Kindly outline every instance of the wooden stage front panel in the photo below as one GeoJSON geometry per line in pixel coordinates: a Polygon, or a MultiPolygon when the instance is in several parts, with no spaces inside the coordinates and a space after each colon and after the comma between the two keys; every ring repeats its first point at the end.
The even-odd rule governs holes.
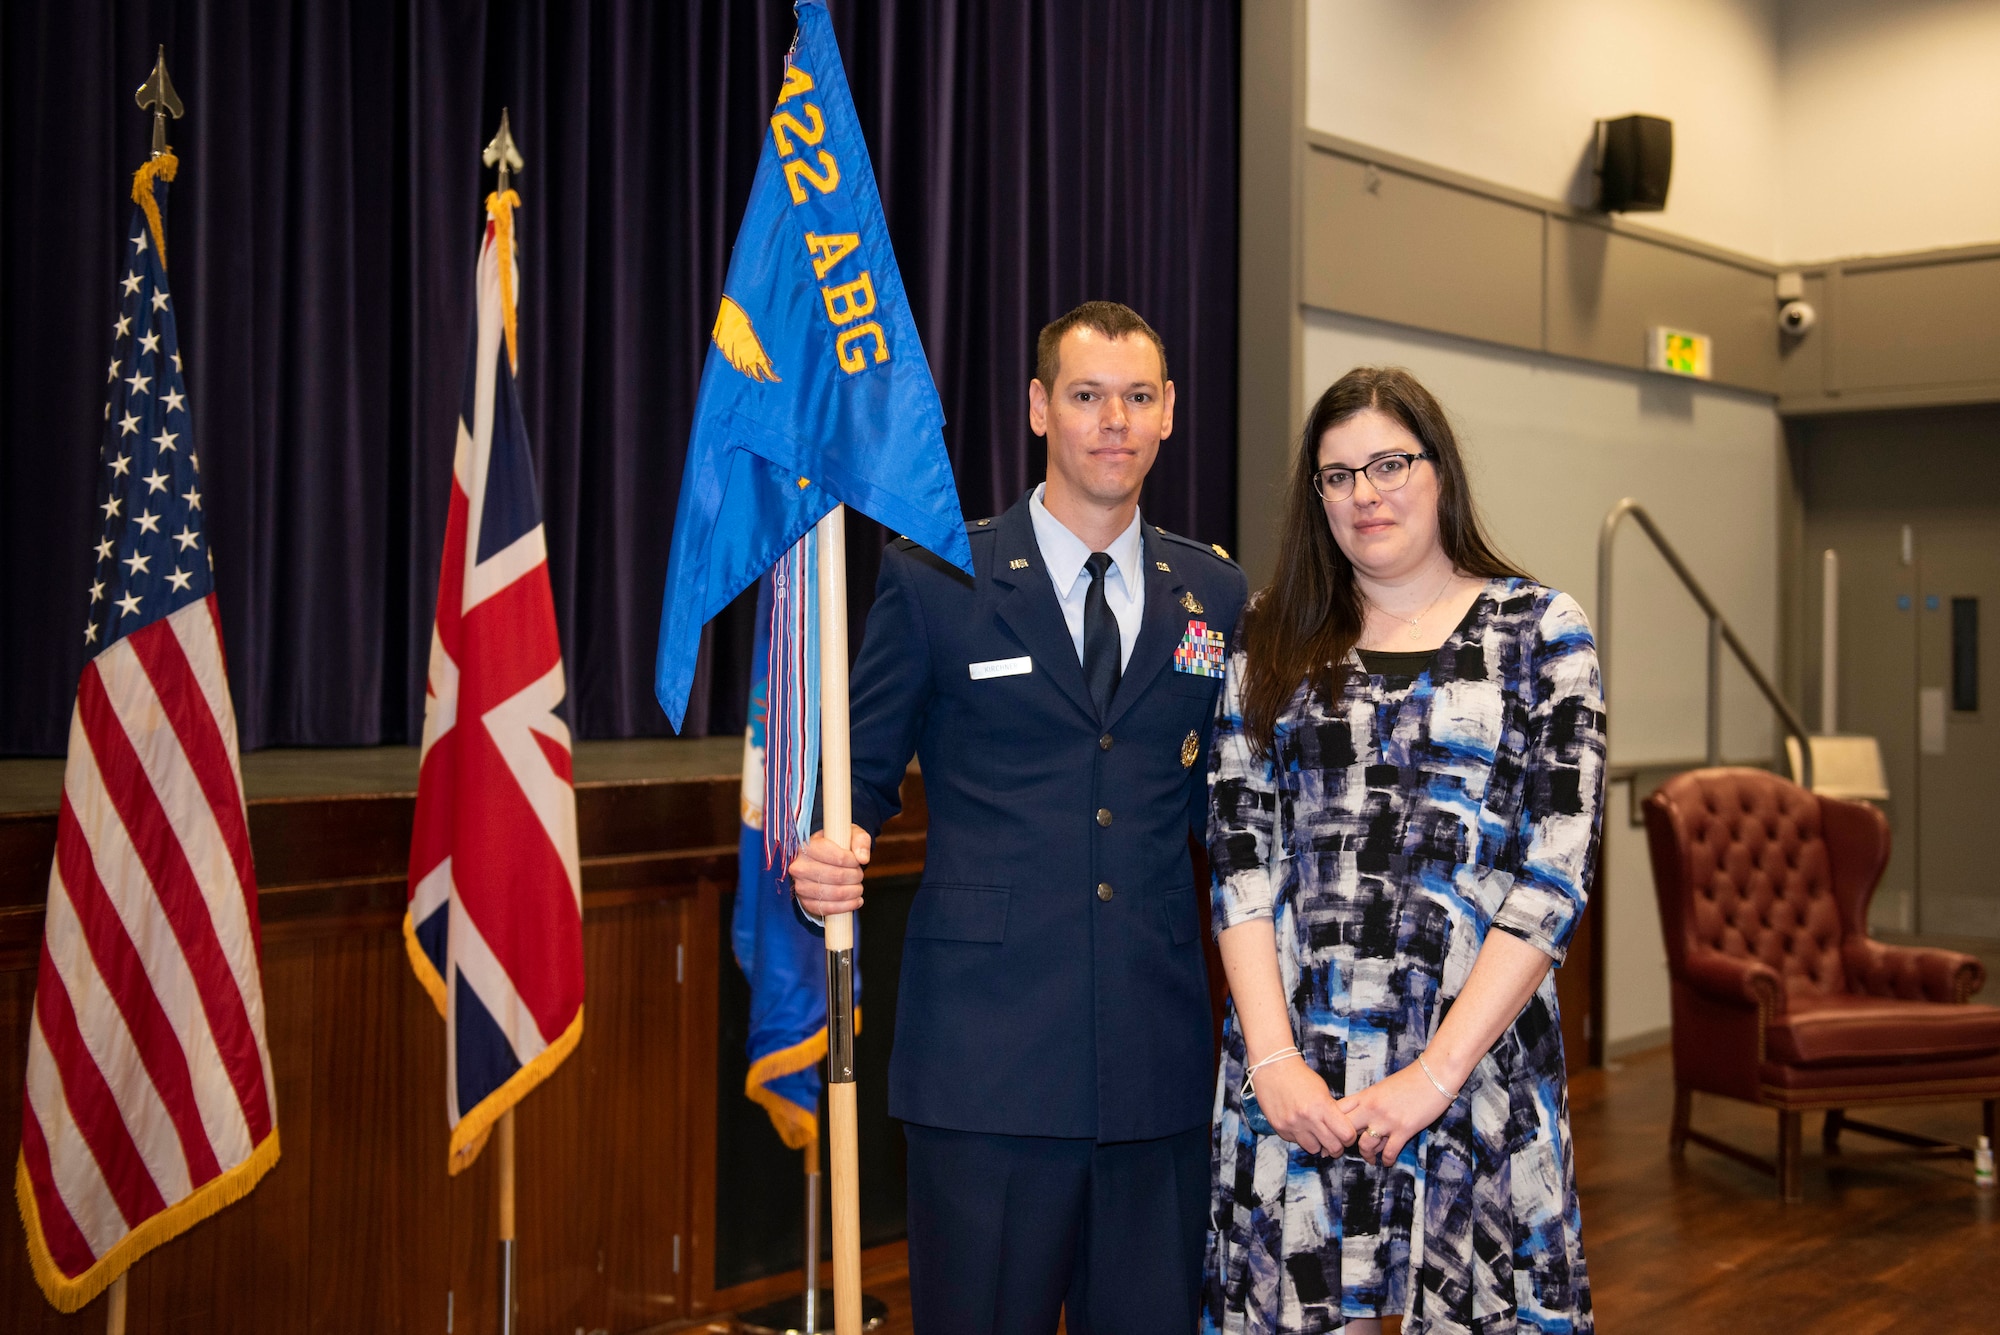
{"type": "MultiPolygon", "coordinates": [[[[408,967],[401,931],[416,770],[415,748],[252,753],[243,762],[260,891],[265,996],[283,1152],[279,1163],[250,1196],[141,1260],[130,1273],[134,1332],[386,1331],[480,1333],[497,1330],[496,1182],[489,1155],[456,1179],[445,1174],[444,1025],[408,967]]],[[[762,1301],[798,1289],[788,1256],[799,1230],[795,1177],[736,1183],[730,1237],[716,1235],[718,1154],[773,1156],[753,1126],[718,1140],[718,1108],[760,1122],[763,1114],[718,1080],[719,999],[734,992],[723,917],[736,885],[741,740],[585,742],[575,748],[586,962],[585,1035],[576,1053],[521,1104],[518,1135],[522,1330],[634,1332],[762,1301]],[[773,1226],[743,1225],[745,1189],[773,1226]],[[731,1287],[716,1289],[719,1258],[731,1287]]],[[[26,1051],[62,762],[0,761],[0,1143],[17,1147],[26,1051]]],[[[923,866],[925,809],[919,775],[905,781],[905,812],[876,840],[868,937],[878,969],[867,984],[869,1071],[885,1073],[902,909],[923,866]]],[[[0,1309],[18,1331],[101,1331],[103,1303],[65,1319],[46,1305],[29,1272],[19,1218],[12,1211],[0,1249],[0,1309]]],[[[1558,978],[1573,1071],[1585,1062],[1591,967],[1599,907],[1558,978]]],[[[902,1248],[891,1242],[866,1254],[871,1274],[893,1284],[902,1248]]],[[[1208,940],[1219,1024],[1222,971],[1208,940]]]]}
{"type": "MultiPolygon", "coordinates": [[[[416,754],[397,747],[378,751],[269,753],[244,758],[263,930],[263,978],[283,1151],[279,1163],[247,1198],[141,1260],[130,1272],[130,1330],[149,1332],[410,1331],[488,1332],[497,1329],[496,1177],[490,1153],[456,1179],[445,1174],[444,1024],[409,969],[401,933],[416,754]]],[[[587,983],[584,1038],[576,1053],[521,1104],[518,1125],[522,1330],[630,1332],[713,1311],[719,907],[736,882],[740,739],[673,743],[583,743],[576,754],[587,983]]],[[[46,762],[8,762],[16,771],[1,792],[0,867],[0,1143],[15,1147],[55,816],[20,789],[60,781],[46,762]]],[[[0,1252],[0,1307],[11,1331],[102,1331],[103,1301],[67,1318],[54,1313],[33,1283],[18,1215],[12,1211],[0,1252]]],[[[923,864],[923,795],[913,775],[904,813],[878,840],[874,874],[909,875],[923,864]]]]}

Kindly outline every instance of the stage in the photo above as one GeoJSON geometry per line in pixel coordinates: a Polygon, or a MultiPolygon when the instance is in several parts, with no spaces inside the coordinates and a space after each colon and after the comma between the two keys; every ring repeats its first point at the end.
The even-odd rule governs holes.
{"type": "MultiPolygon", "coordinates": [[[[258,878],[267,1027],[276,1077],[282,1159],[254,1193],[136,1264],[129,1288],[135,1329],[436,1329],[483,1330],[496,1324],[495,1174],[485,1158],[456,1179],[446,1176],[444,1025],[408,967],[401,930],[418,755],[416,747],[258,751],[242,758],[258,878]]],[[[741,738],[580,742],[575,751],[587,977],[584,1037],[576,1055],[522,1103],[519,1121],[522,1328],[632,1331],[726,1311],[794,1287],[801,1242],[801,1165],[742,1094],[745,985],[728,954],[727,921],[737,879],[741,738]]],[[[873,1271],[895,1270],[901,1226],[900,1141],[886,1115],[886,1071],[902,920],[924,852],[922,783],[911,773],[903,813],[879,839],[862,929],[871,1021],[860,1036],[864,1242],[873,1271]]],[[[62,772],[60,760],[0,760],[0,1138],[18,1144],[21,1086],[62,772]]],[[[62,1318],[42,1300],[27,1267],[18,1218],[8,1211],[14,1244],[0,1248],[0,1305],[46,1331],[101,1329],[101,1304],[62,1318]]]]}

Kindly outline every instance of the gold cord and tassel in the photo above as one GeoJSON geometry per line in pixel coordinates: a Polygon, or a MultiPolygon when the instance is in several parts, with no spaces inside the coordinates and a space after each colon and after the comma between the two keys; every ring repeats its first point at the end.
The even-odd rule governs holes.
{"type": "Polygon", "coordinates": [[[486,210],[495,227],[495,242],[502,299],[504,327],[511,369],[518,373],[516,339],[516,297],[514,289],[516,252],[514,243],[513,210],[521,205],[517,193],[511,189],[489,193],[486,200],[486,210]]]}
{"type": "Polygon", "coordinates": [[[154,179],[171,182],[175,178],[178,167],[178,158],[170,150],[161,152],[147,162],[133,175],[132,200],[141,207],[147,218],[151,234],[163,269],[167,261],[162,218],[154,194],[154,179]]]}

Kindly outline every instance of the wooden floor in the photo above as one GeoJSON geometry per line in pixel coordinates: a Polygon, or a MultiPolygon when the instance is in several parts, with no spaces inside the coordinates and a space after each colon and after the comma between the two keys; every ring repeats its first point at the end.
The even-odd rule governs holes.
{"type": "MultiPolygon", "coordinates": [[[[1975,1188],[1967,1161],[1897,1159],[1830,1165],[1821,1158],[1817,1117],[1808,1119],[1804,1156],[1804,1204],[1781,1206],[1771,1177],[1692,1145],[1678,1164],[1666,1152],[1673,1083],[1664,1048],[1583,1075],[1571,1087],[1585,1243],[1599,1327],[1606,1335],[1834,1332],[1845,1335],[1908,1330],[1941,1333],[2000,1331],[2000,1192],[1975,1188]]],[[[1764,1155],[1775,1152],[1777,1115],[1719,1099],[1696,1096],[1695,1125],[1764,1155]]],[[[1968,1142],[1978,1133],[1978,1104],[1877,1111],[1871,1120],[1968,1142]]],[[[906,1282],[884,1276],[868,1286],[892,1311],[880,1335],[911,1335],[906,1282]]],[[[1851,1135],[1842,1140],[1848,1152],[1868,1152],[1878,1142],[1851,1135]]]]}

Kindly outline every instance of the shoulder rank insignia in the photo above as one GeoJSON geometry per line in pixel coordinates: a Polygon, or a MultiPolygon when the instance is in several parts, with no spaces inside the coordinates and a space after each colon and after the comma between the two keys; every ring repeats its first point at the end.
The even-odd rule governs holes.
{"type": "Polygon", "coordinates": [[[1225,560],[1230,559],[1229,552],[1218,544],[1210,544],[1214,553],[1225,560]]]}
{"type": "Polygon", "coordinates": [[[1191,729],[1181,745],[1180,760],[1184,769],[1191,768],[1199,754],[1199,740],[1197,731],[1191,729]]]}
{"type": "Polygon", "coordinates": [[[1174,667],[1176,671],[1198,676],[1218,678],[1224,676],[1226,667],[1225,638],[1222,633],[1209,630],[1204,620],[1188,620],[1186,631],[1174,654],[1174,667]]]}
{"type": "Polygon", "coordinates": [[[1198,615],[1203,613],[1205,609],[1199,600],[1190,592],[1183,592],[1179,601],[1181,606],[1190,613],[1198,615]]]}

